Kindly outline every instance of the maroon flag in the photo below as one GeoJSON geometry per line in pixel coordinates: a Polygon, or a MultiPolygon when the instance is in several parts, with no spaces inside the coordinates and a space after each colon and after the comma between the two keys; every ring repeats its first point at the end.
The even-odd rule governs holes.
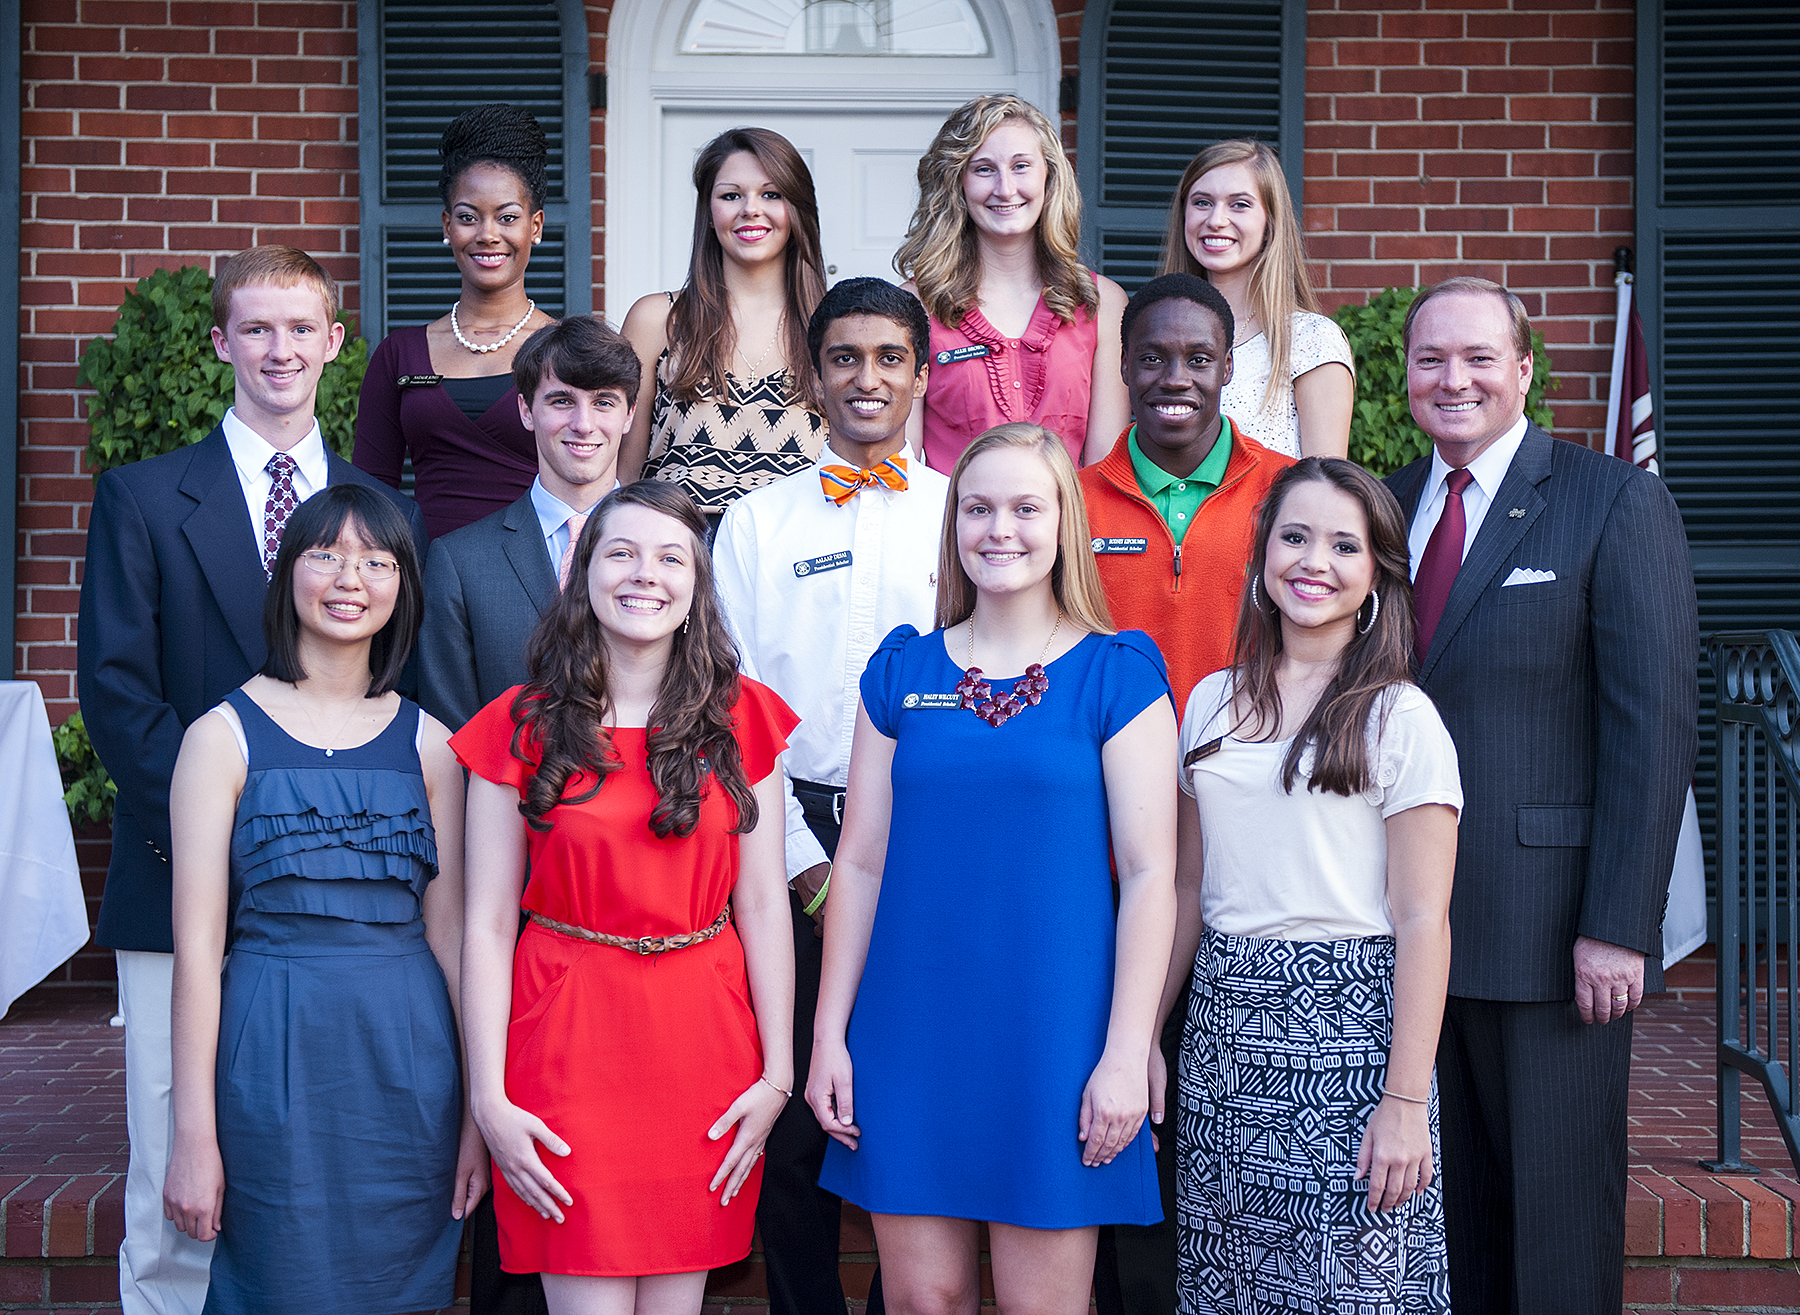
{"type": "Polygon", "coordinates": [[[1615,278],[1618,294],[1618,308],[1608,408],[1608,440],[1611,453],[1656,474],[1659,470],[1648,358],[1641,320],[1633,296],[1633,275],[1622,270],[1615,278]]]}

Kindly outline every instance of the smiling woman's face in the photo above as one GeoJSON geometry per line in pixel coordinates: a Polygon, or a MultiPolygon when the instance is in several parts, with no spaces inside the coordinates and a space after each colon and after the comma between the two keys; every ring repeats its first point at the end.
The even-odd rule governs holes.
{"type": "Polygon", "coordinates": [[[588,599],[609,643],[640,646],[668,640],[688,617],[695,590],[697,548],[689,528],[675,518],[641,505],[627,503],[610,509],[598,534],[588,569],[588,599]]]}
{"type": "Polygon", "coordinates": [[[1016,594],[1047,584],[1058,555],[1061,512],[1056,480],[1046,460],[1031,450],[1015,447],[995,447],[973,458],[964,469],[956,491],[956,536],[961,565],[980,594],[1016,594]]]}
{"type": "Polygon", "coordinates": [[[728,260],[753,265],[782,255],[790,235],[790,215],[787,203],[759,159],[751,152],[737,152],[727,157],[719,169],[711,188],[710,205],[714,232],[728,260]]]}

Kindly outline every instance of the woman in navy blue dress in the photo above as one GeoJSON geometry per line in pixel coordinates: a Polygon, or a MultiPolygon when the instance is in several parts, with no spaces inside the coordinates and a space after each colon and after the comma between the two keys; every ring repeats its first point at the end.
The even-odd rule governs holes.
{"type": "Polygon", "coordinates": [[[1114,633],[1098,580],[1076,474],[1061,441],[1040,426],[1018,423],[986,431],[965,450],[954,471],[940,559],[936,631],[924,636],[905,626],[888,635],[863,676],[843,835],[833,872],[808,1100],[832,1138],[820,1184],[872,1211],[888,1304],[900,1310],[938,1308],[973,1314],[979,1302],[978,1221],[988,1222],[994,1286],[1002,1309],[1046,1314],[1086,1311],[1099,1224],[1156,1222],[1162,1214],[1150,1139],[1144,1132],[1154,1014],[1173,926],[1175,720],[1161,655],[1142,632],[1114,633]],[[1117,860],[1117,916],[1109,854],[1117,860]]]}
{"type": "Polygon", "coordinates": [[[419,568],[408,526],[386,496],[354,483],[324,489],[292,513],[275,562],[263,624],[270,655],[261,672],[187,730],[172,782],[174,935],[174,1137],[164,1196],[166,1217],[197,1240],[217,1239],[205,1312],[386,1315],[449,1305],[464,1216],[486,1189],[486,1153],[463,1099],[455,1006],[462,924],[462,778],[444,727],[394,691],[422,613],[419,568]]]}

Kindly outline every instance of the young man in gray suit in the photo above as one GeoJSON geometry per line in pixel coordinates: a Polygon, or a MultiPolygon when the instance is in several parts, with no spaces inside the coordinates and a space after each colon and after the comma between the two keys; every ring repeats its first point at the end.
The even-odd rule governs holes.
{"type": "MultiPolygon", "coordinates": [[[[641,365],[629,343],[595,317],[577,316],[539,330],[522,346],[513,363],[522,421],[536,438],[539,474],[526,494],[504,509],[433,542],[426,565],[424,617],[420,637],[421,705],[449,727],[459,729],[478,709],[526,679],[525,647],[533,629],[566,578],[574,544],[594,505],[615,487],[618,443],[630,424],[641,365]]],[[[506,1274],[500,1268],[491,1192],[474,1212],[471,1310],[488,1315],[536,1315],[547,1310],[539,1276],[506,1274]]]]}
{"type": "Polygon", "coordinates": [[[1404,331],[1411,412],[1436,449],[1388,480],[1410,522],[1420,678],[1456,742],[1465,793],[1451,911],[1454,956],[1437,1064],[1453,1304],[1459,1315],[1524,1311],[1616,1314],[1622,1304],[1627,1107],[1632,1016],[1645,991],[1661,989],[1661,915],[1697,743],[1697,613],[1691,566],[1677,505],[1659,480],[1627,462],[1549,437],[1523,416],[1533,368],[1528,318],[1518,298],[1484,279],[1457,278],[1427,289],[1412,306],[1404,331]]]}
{"type": "Polygon", "coordinates": [[[619,439],[629,425],[640,376],[639,360],[628,342],[598,319],[581,315],[538,330],[519,351],[513,364],[522,421],[536,439],[539,473],[528,492],[508,507],[434,542],[427,561],[425,613],[420,640],[422,705],[452,729],[459,728],[483,706],[526,678],[525,645],[544,608],[556,597],[572,546],[594,505],[615,487],[619,439]]]}

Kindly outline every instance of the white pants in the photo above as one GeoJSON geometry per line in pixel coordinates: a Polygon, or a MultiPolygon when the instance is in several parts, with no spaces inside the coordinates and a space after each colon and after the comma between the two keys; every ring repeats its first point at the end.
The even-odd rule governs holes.
{"type": "Polygon", "coordinates": [[[125,1193],[126,1234],[119,1257],[121,1307],[125,1315],[199,1315],[207,1293],[213,1243],[192,1240],[164,1218],[162,1196],[173,1133],[171,1023],[173,954],[117,950],[116,957],[125,1033],[127,1120],[130,1154],[125,1193]]]}

